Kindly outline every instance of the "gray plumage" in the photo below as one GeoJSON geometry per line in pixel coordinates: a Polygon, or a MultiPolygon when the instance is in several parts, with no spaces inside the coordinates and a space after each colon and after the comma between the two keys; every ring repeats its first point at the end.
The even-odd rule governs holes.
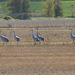
{"type": "Polygon", "coordinates": [[[3,42],[4,45],[4,42],[9,42],[9,40],[4,36],[0,35],[0,37],[3,42]]]}
{"type": "Polygon", "coordinates": [[[72,29],[71,28],[70,33],[71,38],[73,41],[74,43],[75,37],[72,33],[72,29]]]}
{"type": "Polygon", "coordinates": [[[38,41],[39,42],[40,41],[37,37],[33,35],[33,29],[32,32],[32,37],[34,41],[38,41]]]}
{"type": "Polygon", "coordinates": [[[14,31],[12,31],[14,35],[14,38],[17,42],[21,40],[20,39],[18,36],[16,36],[14,31]]]}
{"type": "Polygon", "coordinates": [[[41,41],[44,41],[44,38],[38,35],[38,27],[37,30],[37,35],[36,33],[37,38],[41,41]]]}
{"type": "Polygon", "coordinates": [[[14,38],[17,42],[17,44],[18,46],[18,42],[20,41],[20,38],[14,34],[16,33],[14,32],[16,31],[11,31],[10,36],[12,32],[13,32],[14,36],[14,38]]]}

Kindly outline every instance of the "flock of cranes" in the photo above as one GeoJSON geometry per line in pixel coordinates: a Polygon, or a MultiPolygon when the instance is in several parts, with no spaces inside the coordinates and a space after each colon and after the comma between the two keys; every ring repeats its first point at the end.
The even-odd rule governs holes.
{"type": "MultiPolygon", "coordinates": [[[[37,27],[37,32],[35,37],[32,29],[32,38],[35,42],[36,41],[40,43],[40,41],[44,41],[44,38],[42,36],[38,35],[38,29],[37,27]]],[[[7,37],[0,35],[0,37],[3,42],[3,45],[5,41],[6,43],[10,41],[7,39],[7,37]]],[[[14,31],[12,31],[14,35],[14,38],[17,42],[17,46],[18,44],[18,43],[20,40],[21,39],[17,36],[16,36],[14,31]]],[[[75,37],[72,33],[72,29],[71,28],[70,33],[71,38],[73,41],[74,44],[75,37]]]]}
{"type": "MultiPolygon", "coordinates": [[[[37,32],[36,36],[34,36],[33,31],[32,29],[32,36],[33,40],[38,42],[43,41],[44,41],[44,38],[38,35],[38,29],[37,27],[37,32]]],[[[3,42],[3,45],[5,41],[6,43],[10,41],[7,39],[7,37],[0,35],[0,37],[3,42]]],[[[11,32],[12,33],[13,32],[14,36],[14,38],[17,42],[17,46],[18,44],[18,43],[20,40],[21,39],[17,36],[16,36],[14,31],[11,32]]]]}

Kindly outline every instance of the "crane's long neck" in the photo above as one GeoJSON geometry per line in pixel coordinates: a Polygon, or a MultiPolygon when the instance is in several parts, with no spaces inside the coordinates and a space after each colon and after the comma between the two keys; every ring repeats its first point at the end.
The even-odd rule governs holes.
{"type": "Polygon", "coordinates": [[[38,29],[37,27],[37,32],[36,36],[38,36],[38,29]]]}
{"type": "Polygon", "coordinates": [[[15,36],[15,32],[13,30],[14,38],[15,36]]]}
{"type": "Polygon", "coordinates": [[[71,29],[70,35],[73,36],[72,34],[72,30],[71,29]]]}
{"type": "Polygon", "coordinates": [[[72,31],[72,29],[70,33],[71,37],[72,38],[73,38],[72,31]]]}
{"type": "Polygon", "coordinates": [[[34,37],[33,33],[33,29],[32,32],[32,37],[34,37]]]}

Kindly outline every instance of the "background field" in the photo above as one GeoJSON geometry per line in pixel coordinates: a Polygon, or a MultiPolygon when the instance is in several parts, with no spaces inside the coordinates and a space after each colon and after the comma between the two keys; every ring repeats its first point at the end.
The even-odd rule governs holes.
{"type": "MultiPolygon", "coordinates": [[[[75,19],[50,19],[50,18],[47,20],[24,20],[4,21],[0,21],[0,35],[2,35],[6,36],[9,40],[9,41],[11,41],[6,44],[2,45],[3,43],[1,39],[0,40],[0,75],[75,75],[75,43],[72,43],[72,39],[70,37],[70,29],[74,30],[73,31],[74,36],[75,34],[75,19]],[[45,41],[40,43],[41,44],[37,43],[34,46],[34,42],[32,38],[32,28],[34,31],[34,35],[36,35],[36,30],[37,26],[39,30],[39,36],[40,34],[43,38],[44,36],[45,41]],[[20,41],[17,46],[17,42],[14,39],[13,35],[12,33],[10,37],[10,33],[13,29],[17,35],[20,37],[20,41]]],[[[42,4],[41,2],[31,2],[30,5],[31,3],[30,13],[38,14],[42,13],[43,9],[42,4]]],[[[62,1],[64,8],[64,17],[67,16],[71,16],[70,8],[67,8],[73,4],[74,5],[75,5],[75,1],[62,1]]],[[[8,12],[5,7],[5,2],[2,2],[0,6],[2,6],[0,14],[8,14],[8,12]]]]}
{"type": "MultiPolygon", "coordinates": [[[[30,2],[30,6],[31,6],[29,10],[30,10],[29,13],[40,14],[44,13],[43,12],[43,5],[42,7],[43,3],[40,1],[36,2],[30,2]]],[[[72,16],[71,7],[72,6],[70,5],[75,5],[75,2],[75,1],[62,1],[63,7],[63,12],[64,10],[63,17],[70,16],[72,16]]],[[[8,12],[5,6],[6,2],[0,2],[1,9],[0,14],[8,14],[8,12]]],[[[74,11],[75,11],[75,7],[75,6],[74,7],[73,10],[74,11]]],[[[75,16],[75,12],[74,13],[74,17],[75,16]]]]}
{"type": "Polygon", "coordinates": [[[0,75],[75,75],[75,44],[72,44],[72,41],[70,37],[70,29],[73,29],[73,34],[75,34],[75,20],[62,20],[56,19],[58,20],[45,20],[39,21],[41,20],[33,21],[28,20],[22,21],[0,21],[0,30],[0,34],[5,36],[11,41],[3,46],[0,38],[0,75]],[[40,28],[39,29],[39,35],[43,36],[45,40],[43,43],[42,41],[40,45],[38,42],[35,46],[32,37],[32,28],[34,31],[34,35],[36,35],[36,27],[40,28]],[[12,33],[10,37],[10,33],[13,29],[17,35],[20,37],[20,42],[18,44],[20,45],[17,45],[17,44],[13,37],[13,35],[12,33]],[[5,27],[1,27],[2,25],[5,27]]]}

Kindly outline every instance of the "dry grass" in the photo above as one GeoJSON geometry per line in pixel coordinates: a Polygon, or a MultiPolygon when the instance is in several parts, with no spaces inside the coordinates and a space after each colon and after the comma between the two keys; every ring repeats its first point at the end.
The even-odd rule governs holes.
{"type": "Polygon", "coordinates": [[[55,27],[53,26],[57,27],[66,26],[75,27],[75,19],[63,19],[57,18],[59,19],[46,20],[24,20],[10,21],[0,21],[0,27],[3,28],[24,28],[37,27],[43,28],[50,27],[55,27]]]}
{"type": "MultiPolygon", "coordinates": [[[[72,41],[70,37],[70,30],[68,29],[72,28],[72,27],[66,26],[68,27],[64,26],[60,26],[62,27],[57,27],[43,28],[39,28],[39,34],[45,38],[45,41],[43,42],[40,43],[42,44],[32,45],[34,44],[31,34],[32,32],[31,31],[33,28],[4,28],[5,29],[1,28],[0,30],[0,34],[2,34],[6,36],[10,41],[8,44],[3,46],[2,43],[1,39],[0,42],[0,75],[75,75],[75,48],[73,43],[72,45],[72,41]],[[18,46],[15,44],[17,44],[13,37],[13,34],[10,36],[10,32],[13,30],[14,30],[17,36],[18,35],[20,37],[20,41],[18,46]],[[12,38],[10,40],[9,36],[12,38]]],[[[34,28],[34,33],[36,36],[36,31],[35,29],[37,28],[34,28]]],[[[73,26],[73,35],[75,31],[74,28],[73,26]]]]}
{"type": "Polygon", "coordinates": [[[25,75],[47,75],[45,74],[50,75],[50,74],[53,75],[60,75],[60,74],[64,75],[68,74],[69,75],[74,75],[75,73],[75,52],[73,48],[72,47],[74,46],[68,46],[62,45],[64,46],[60,45],[62,46],[58,45],[60,46],[39,46],[35,45],[37,46],[25,46],[23,47],[19,46],[21,47],[17,46],[4,46],[0,47],[0,73],[7,75],[19,75],[17,74],[22,75],[20,74],[25,75]]]}
{"type": "MultiPolygon", "coordinates": [[[[57,27],[43,28],[39,28],[39,34],[46,39],[45,40],[44,42],[41,42],[41,45],[44,45],[49,44],[47,45],[52,44],[64,44],[62,43],[67,44],[65,43],[71,44],[72,42],[71,38],[70,37],[70,30],[72,27],[68,27],[62,26],[64,27],[57,27]]],[[[0,34],[1,34],[7,37],[10,41],[11,42],[7,44],[16,44],[16,40],[15,42],[14,37],[12,33],[10,37],[10,33],[13,29],[15,31],[16,35],[20,37],[20,42],[19,43],[20,45],[24,45],[27,44],[25,45],[30,44],[32,45],[33,43],[32,35],[32,31],[31,30],[33,29],[34,31],[34,35],[36,35],[36,28],[6,28],[5,29],[3,28],[0,29],[0,34]]],[[[75,31],[74,28],[74,26],[73,28],[73,35],[75,31]]]]}

